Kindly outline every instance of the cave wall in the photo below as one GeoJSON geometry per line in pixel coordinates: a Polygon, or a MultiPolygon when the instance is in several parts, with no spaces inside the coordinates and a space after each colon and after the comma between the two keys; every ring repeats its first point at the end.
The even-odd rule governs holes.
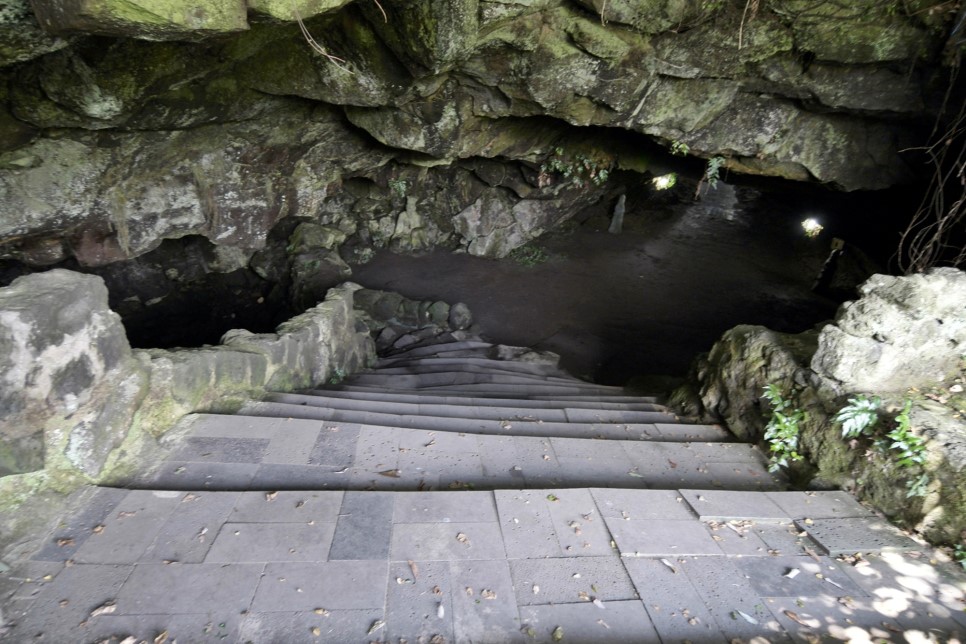
{"type": "MultiPolygon", "coordinates": [[[[378,247],[413,253],[440,246],[498,258],[563,221],[616,186],[599,170],[645,170],[649,161],[634,137],[686,144],[694,157],[724,156],[730,170],[830,184],[847,190],[883,188],[910,176],[899,149],[921,142],[949,17],[929,2],[764,0],[753,13],[739,0],[461,0],[452,2],[311,0],[187,3],[176,0],[37,0],[5,3],[0,20],[0,258],[38,269],[71,260],[83,267],[103,266],[149,254],[167,241],[199,235],[230,254],[232,270],[245,266],[268,280],[296,280],[322,266],[335,284],[351,272],[345,261],[378,247]],[[325,227],[309,236],[289,240],[299,221],[325,227]],[[574,173],[548,171],[540,165],[554,155],[574,173]],[[297,14],[317,45],[310,46],[295,20],[297,14]]],[[[317,280],[299,298],[316,301],[325,285],[317,280]]]]}

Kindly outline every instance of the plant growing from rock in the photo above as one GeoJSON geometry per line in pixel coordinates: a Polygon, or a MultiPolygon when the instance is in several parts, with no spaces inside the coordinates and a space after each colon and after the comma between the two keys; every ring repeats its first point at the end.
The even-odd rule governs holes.
{"type": "Polygon", "coordinates": [[[834,420],[842,425],[842,438],[854,439],[871,431],[878,422],[878,410],[881,404],[881,399],[877,397],[869,398],[863,395],[848,399],[848,404],[840,410],[834,420]]]}
{"type": "Polygon", "coordinates": [[[541,166],[541,173],[538,183],[542,186],[550,184],[550,174],[558,174],[566,179],[571,180],[576,187],[582,188],[591,183],[597,186],[603,185],[608,179],[612,163],[599,158],[590,157],[582,153],[572,154],[566,151],[561,147],[556,147],[552,154],[541,166]]]}
{"type": "Polygon", "coordinates": [[[786,398],[776,384],[770,384],[764,388],[763,397],[771,404],[772,410],[771,416],[765,428],[764,440],[768,443],[770,455],[769,471],[775,472],[784,467],[788,468],[791,462],[803,460],[803,456],[798,451],[801,426],[807,419],[807,413],[797,408],[792,408],[792,402],[786,398]]]}

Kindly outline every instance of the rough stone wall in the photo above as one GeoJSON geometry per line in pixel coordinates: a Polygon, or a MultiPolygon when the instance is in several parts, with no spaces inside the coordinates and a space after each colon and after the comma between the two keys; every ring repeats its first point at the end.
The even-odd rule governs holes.
{"type": "Polygon", "coordinates": [[[253,256],[279,221],[291,217],[341,229],[349,246],[390,247],[407,253],[440,246],[500,257],[600,196],[560,175],[541,173],[538,166],[559,146],[573,165],[579,152],[618,167],[644,167],[632,141],[617,145],[623,131],[645,135],[666,146],[677,140],[702,159],[722,154],[731,170],[829,183],[848,189],[876,189],[901,181],[908,171],[896,150],[920,142],[915,125],[928,115],[928,90],[949,17],[930,3],[909,15],[882,1],[767,0],[750,16],[743,1],[501,0],[383,0],[377,3],[319,0],[188,3],[172,0],[144,3],[115,0],[39,0],[12,2],[0,22],[0,256],[46,267],[73,256],[86,267],[142,256],[165,240],[196,234],[253,256]],[[312,50],[292,20],[298,12],[321,47],[338,61],[312,50]],[[585,126],[613,129],[614,138],[585,126]],[[574,142],[574,127],[588,134],[574,142]]]}
{"type": "Polygon", "coordinates": [[[131,350],[118,317],[107,306],[107,293],[100,278],[59,270],[22,277],[0,292],[0,379],[0,436],[2,443],[0,481],[13,486],[17,473],[35,472],[56,487],[68,488],[80,481],[105,480],[137,464],[133,457],[182,416],[193,411],[230,411],[240,402],[267,390],[293,390],[324,382],[335,373],[353,373],[374,360],[374,341],[353,308],[353,294],[359,287],[350,283],[330,290],[324,301],[280,326],[274,334],[254,334],[242,330],[230,331],[219,346],[180,350],[131,350]]]}
{"type": "Polygon", "coordinates": [[[741,439],[761,442],[771,409],[761,395],[768,384],[775,384],[794,405],[809,415],[801,425],[800,449],[808,464],[792,469],[823,484],[848,488],[890,516],[916,527],[934,542],[958,543],[966,526],[966,397],[963,393],[966,356],[966,272],[953,269],[935,269],[928,273],[904,277],[875,275],[860,287],[861,298],[842,306],[832,324],[796,335],[778,333],[758,326],[740,326],[726,332],[709,353],[696,362],[688,386],[676,391],[672,400],[681,411],[722,421],[741,439]],[[907,399],[912,400],[911,425],[916,435],[926,438],[928,491],[925,497],[906,497],[905,481],[917,473],[899,467],[895,460],[864,441],[845,441],[835,415],[856,393],[883,398],[882,424],[889,423],[907,399]]]}

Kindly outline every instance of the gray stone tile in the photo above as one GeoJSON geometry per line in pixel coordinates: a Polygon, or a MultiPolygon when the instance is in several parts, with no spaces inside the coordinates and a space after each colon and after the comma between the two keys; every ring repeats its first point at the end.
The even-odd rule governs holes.
{"type": "Polygon", "coordinates": [[[591,603],[525,606],[520,609],[520,617],[525,632],[533,631],[533,639],[539,642],[552,642],[554,631],[563,635],[562,641],[623,643],[634,644],[659,641],[659,637],[641,601],[613,601],[605,604],[603,609],[591,603]]]}
{"type": "Polygon", "coordinates": [[[449,561],[452,595],[454,638],[455,642],[510,642],[522,640],[518,608],[515,600],[512,579],[507,562],[502,559],[493,561],[449,561]]]}
{"type": "Polygon", "coordinates": [[[389,570],[389,583],[387,595],[387,640],[394,641],[400,639],[417,640],[421,637],[427,641],[438,634],[447,641],[453,641],[453,617],[452,598],[455,591],[451,584],[449,563],[440,561],[414,561],[416,575],[408,562],[391,562],[389,570]],[[440,606],[442,606],[442,617],[440,617],[440,606]]]}
{"type": "Polygon", "coordinates": [[[702,469],[710,478],[712,488],[742,491],[760,491],[779,490],[786,487],[786,483],[777,475],[771,474],[762,466],[738,462],[709,462],[702,469]]]}
{"type": "Polygon", "coordinates": [[[582,602],[582,593],[607,601],[639,599],[635,589],[619,557],[606,557],[585,557],[575,558],[511,560],[509,564],[516,594],[519,606],[582,602]],[[535,584],[539,590],[534,592],[535,584]]]}
{"type": "Polygon", "coordinates": [[[690,580],[680,568],[679,559],[667,558],[673,569],[658,559],[637,558],[624,560],[624,564],[657,631],[662,642],[725,642],[724,637],[719,634],[717,624],[690,580]]]}
{"type": "MultiPolygon", "coordinates": [[[[909,641],[895,637],[904,631],[899,623],[875,609],[871,601],[859,598],[850,598],[843,602],[836,597],[800,597],[770,598],[764,604],[784,630],[796,641],[829,641],[876,642],[909,641]],[[793,620],[788,613],[792,613],[797,619],[793,620]]],[[[945,641],[925,639],[921,641],[945,641]]]]}
{"type": "Polygon", "coordinates": [[[377,492],[345,492],[341,510],[329,556],[329,560],[370,560],[387,559],[390,551],[394,498],[391,493],[377,492]]]}
{"type": "Polygon", "coordinates": [[[806,518],[817,519],[866,517],[875,515],[872,511],[859,503],[851,494],[843,491],[782,491],[778,492],[767,492],[766,495],[786,513],[791,519],[802,519],[806,518]]]}
{"type": "MultiPolygon", "coordinates": [[[[398,452],[396,438],[390,434],[388,436],[384,428],[361,427],[359,431],[359,436],[353,463],[355,467],[369,470],[375,472],[398,468],[398,452]]],[[[341,425],[344,431],[347,425],[341,425]]]]}
{"type": "Polygon", "coordinates": [[[90,565],[78,564],[65,569],[46,585],[30,605],[30,610],[18,619],[12,632],[7,634],[7,641],[14,642],[39,641],[62,642],[86,641],[91,630],[89,626],[93,618],[89,617],[93,610],[117,598],[119,590],[132,571],[132,566],[123,565],[90,565]]]}
{"type": "Polygon", "coordinates": [[[696,517],[678,490],[644,490],[601,488],[591,490],[602,516],[607,518],[634,519],[692,520],[696,517]]]}
{"type": "Polygon", "coordinates": [[[317,644],[321,642],[366,642],[379,637],[380,632],[367,637],[367,632],[375,621],[383,618],[383,611],[379,609],[363,609],[359,610],[328,610],[328,614],[320,615],[310,611],[282,612],[254,612],[246,614],[241,620],[236,636],[225,641],[250,642],[280,644],[317,644]]]}
{"type": "Polygon", "coordinates": [[[886,553],[865,555],[855,565],[841,564],[842,570],[853,582],[865,590],[867,594],[886,597],[890,596],[908,604],[939,604],[949,610],[956,617],[966,617],[963,609],[966,604],[966,582],[962,573],[951,565],[932,564],[927,556],[920,558],[907,553],[886,553]]]}
{"type": "Polygon", "coordinates": [[[163,633],[168,632],[166,642],[225,642],[240,641],[239,627],[243,620],[243,614],[229,611],[226,606],[225,610],[197,613],[120,615],[116,614],[106,614],[89,620],[86,630],[90,635],[83,641],[92,642],[119,642],[128,637],[136,637],[138,642],[154,642],[163,633]]]}
{"type": "Polygon", "coordinates": [[[897,528],[877,518],[846,518],[844,519],[817,519],[813,521],[796,521],[796,525],[807,532],[812,539],[817,542],[826,553],[834,556],[843,554],[879,552],[912,551],[923,548],[904,534],[897,528]]]}
{"type": "Polygon", "coordinates": [[[604,459],[616,459],[627,462],[628,457],[622,447],[622,441],[604,440],[594,440],[570,438],[551,438],[551,444],[558,457],[589,459],[593,461],[604,459]]]}
{"type": "Polygon", "coordinates": [[[424,430],[392,430],[397,432],[398,440],[398,445],[401,450],[410,450],[431,456],[435,454],[475,454],[479,452],[478,438],[477,434],[470,434],[455,432],[424,430]]]}
{"type": "Polygon", "coordinates": [[[549,501],[544,494],[543,501],[549,510],[560,547],[557,556],[607,556],[616,554],[611,545],[611,536],[602,517],[598,512],[596,504],[589,490],[583,489],[567,489],[554,492],[555,501],[549,501]]]}
{"type": "Polygon", "coordinates": [[[764,637],[769,642],[789,642],[787,634],[767,608],[764,601],[755,591],[749,580],[734,567],[733,559],[722,557],[688,557],[676,560],[678,570],[685,573],[705,603],[708,611],[714,618],[721,631],[729,641],[735,638],[750,639],[754,637],[764,637]],[[741,613],[751,618],[757,623],[748,622],[741,613]]]}
{"type": "Polygon", "coordinates": [[[225,523],[217,534],[205,559],[206,563],[273,562],[295,561],[324,561],[328,554],[336,524],[327,523],[225,523]]]}
{"type": "Polygon", "coordinates": [[[394,524],[390,553],[392,561],[421,560],[504,559],[506,556],[499,524],[494,522],[484,522],[476,523],[461,522],[437,524],[394,524]]]}
{"type": "Polygon", "coordinates": [[[65,561],[72,558],[75,552],[93,535],[92,529],[101,524],[114,510],[117,505],[129,494],[129,490],[116,488],[98,488],[90,487],[77,494],[72,501],[72,510],[58,524],[51,534],[51,538],[30,558],[40,561],[65,561]]]}
{"type": "Polygon", "coordinates": [[[680,490],[681,494],[690,505],[701,520],[744,520],[790,522],[790,516],[764,493],[743,491],[693,490],[680,490]]]}
{"type": "Polygon", "coordinates": [[[247,463],[221,463],[215,462],[205,463],[169,460],[164,462],[157,470],[146,474],[143,478],[136,479],[132,484],[162,490],[200,490],[239,491],[248,489],[255,474],[260,468],[259,464],[247,463]]]}
{"type": "Polygon", "coordinates": [[[199,563],[203,561],[219,528],[226,520],[240,493],[234,492],[203,492],[201,493],[178,493],[178,501],[170,515],[160,528],[156,537],[141,557],[139,561],[161,563],[165,561],[185,563],[199,563]]]}
{"type": "Polygon", "coordinates": [[[313,611],[317,608],[331,609],[383,609],[386,601],[386,589],[388,578],[388,561],[339,561],[304,563],[275,563],[267,565],[254,597],[251,608],[252,612],[295,611],[313,611]]]}
{"type": "MultiPolygon", "coordinates": [[[[650,472],[638,474],[630,460],[608,459],[597,459],[593,460],[564,457],[559,457],[560,469],[558,475],[561,485],[574,488],[581,487],[598,487],[617,484],[628,487],[642,487],[655,481],[650,472]],[[631,476],[632,471],[639,476],[631,476]]],[[[529,476],[524,475],[529,481],[529,476]]]]}
{"type": "Polygon", "coordinates": [[[607,525],[616,542],[622,557],[649,556],[718,555],[724,554],[704,525],[700,521],[635,520],[607,519],[607,525]]]}
{"type": "Polygon", "coordinates": [[[220,564],[142,564],[137,564],[117,595],[117,615],[168,614],[209,612],[215,614],[238,614],[248,608],[264,568],[264,564],[242,564],[238,563],[220,564]]]}
{"type": "Polygon", "coordinates": [[[560,548],[550,511],[547,505],[546,496],[550,493],[546,490],[522,491],[498,490],[494,492],[499,514],[500,525],[505,543],[507,555],[510,559],[560,556],[560,548]]]}
{"type": "Polygon", "coordinates": [[[732,562],[737,570],[748,580],[754,592],[763,597],[794,596],[798,597],[815,596],[860,596],[865,593],[848,578],[835,560],[827,557],[821,557],[819,562],[808,556],[765,556],[734,558],[732,562]],[[792,578],[785,576],[792,570],[799,570],[798,574],[792,578]]]}
{"type": "Polygon", "coordinates": [[[793,524],[754,524],[751,529],[760,538],[765,542],[771,552],[784,555],[807,554],[807,548],[815,553],[820,551],[818,545],[808,537],[806,533],[793,524]]]}
{"type": "MultiPolygon", "coordinates": [[[[270,434],[271,440],[262,458],[261,463],[275,463],[299,465],[313,464],[311,459],[313,450],[316,446],[320,435],[321,423],[317,421],[300,421],[300,423],[286,422],[281,424],[270,434]]],[[[351,448],[354,454],[354,443],[351,448]]]]}
{"type": "Polygon", "coordinates": [[[171,460],[191,462],[248,463],[260,463],[270,442],[269,438],[232,438],[188,436],[184,438],[179,447],[169,456],[171,460]]]}
{"type": "Polygon", "coordinates": [[[769,554],[769,546],[754,529],[756,524],[750,521],[711,521],[704,523],[713,539],[725,554],[740,556],[764,556],[769,554]]]}
{"type": "Polygon", "coordinates": [[[396,495],[393,523],[440,523],[463,522],[494,522],[498,521],[495,503],[492,492],[459,491],[461,492],[403,492],[396,495]]]}
{"type": "Polygon", "coordinates": [[[289,490],[323,490],[327,488],[336,490],[340,490],[349,487],[352,476],[351,468],[338,468],[334,466],[263,463],[257,469],[247,484],[242,488],[233,488],[267,491],[284,489],[289,490]]]}
{"type": "Polygon", "coordinates": [[[270,493],[262,492],[247,492],[239,494],[228,520],[232,522],[247,523],[269,523],[273,522],[296,523],[307,523],[311,521],[329,523],[335,523],[338,518],[344,495],[343,491],[279,491],[270,493]]]}
{"type": "Polygon", "coordinates": [[[325,423],[318,432],[314,443],[308,455],[308,464],[317,465],[329,465],[337,468],[350,467],[354,464],[361,429],[356,425],[346,424],[325,423]]]}
{"type": "Polygon", "coordinates": [[[420,452],[412,451],[400,453],[398,460],[398,467],[402,475],[428,481],[438,481],[439,487],[446,489],[452,482],[465,482],[480,481],[482,477],[482,464],[477,454],[440,453],[430,453],[430,449],[420,452]]]}
{"type": "Polygon", "coordinates": [[[693,442],[687,446],[689,458],[697,462],[712,463],[739,463],[747,465],[767,466],[767,459],[757,447],[751,444],[736,442],[729,443],[693,442]]]}
{"type": "Polygon", "coordinates": [[[245,439],[250,438],[264,438],[273,434],[282,423],[293,422],[303,423],[308,421],[292,419],[281,419],[239,415],[193,414],[186,417],[186,422],[190,423],[188,434],[192,437],[212,437],[245,439]]]}
{"type": "Polygon", "coordinates": [[[98,526],[91,526],[91,530],[95,532],[74,555],[74,560],[80,563],[132,563],[139,560],[158,535],[162,527],[179,504],[184,494],[179,492],[136,490],[131,492],[119,503],[111,514],[98,526]]]}

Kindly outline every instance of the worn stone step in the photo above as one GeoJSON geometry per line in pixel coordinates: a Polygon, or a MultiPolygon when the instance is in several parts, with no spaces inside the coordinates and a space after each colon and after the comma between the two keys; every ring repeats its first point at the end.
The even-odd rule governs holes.
{"type": "Polygon", "coordinates": [[[389,386],[401,389],[421,389],[437,387],[456,387],[485,384],[502,385],[548,386],[573,387],[589,393],[602,393],[623,392],[623,388],[597,385],[570,378],[565,379],[534,375],[503,372],[481,371],[454,371],[419,373],[410,375],[386,373],[376,371],[356,374],[345,380],[351,384],[389,386]]]}
{"type": "Polygon", "coordinates": [[[164,441],[171,451],[158,469],[136,473],[117,485],[166,489],[270,489],[519,489],[539,487],[614,487],[668,489],[681,487],[740,490],[781,489],[783,481],[767,472],[764,456],[752,445],[720,442],[674,442],[655,440],[606,440],[561,436],[515,436],[451,432],[358,423],[200,414],[187,417],[178,430],[164,441]]]}
{"type": "Polygon", "coordinates": [[[539,400],[519,398],[498,398],[437,395],[424,392],[409,392],[403,393],[368,390],[356,390],[347,387],[341,390],[327,389],[317,389],[307,390],[301,393],[333,399],[346,399],[360,401],[370,400],[375,401],[460,406],[492,406],[517,407],[531,409],[554,409],[569,408],[638,411],[667,411],[666,407],[656,403],[657,397],[636,397],[631,400],[644,402],[610,402],[582,401],[569,398],[539,400]]]}
{"type": "Polygon", "coordinates": [[[367,373],[383,375],[414,375],[456,373],[464,374],[491,374],[497,376],[517,376],[545,382],[569,384],[591,385],[595,384],[577,378],[559,370],[555,373],[551,373],[547,370],[528,369],[529,365],[510,362],[488,361],[486,365],[447,363],[435,365],[431,364],[406,364],[399,366],[377,366],[367,373]],[[523,368],[514,368],[518,366],[523,368]]]}
{"type": "Polygon", "coordinates": [[[589,409],[578,406],[550,408],[525,407],[514,405],[515,400],[504,406],[490,405],[479,406],[465,403],[457,404],[439,404],[419,400],[403,402],[336,398],[326,396],[324,390],[321,395],[278,393],[267,394],[262,401],[304,405],[324,408],[406,415],[419,415],[496,420],[514,419],[536,421],[614,423],[652,423],[657,422],[678,423],[680,418],[651,404],[649,409],[639,410],[617,409],[589,409]]]}
{"type": "Polygon", "coordinates": [[[573,376],[557,366],[544,363],[509,360],[501,360],[489,358],[461,357],[418,357],[409,359],[380,358],[373,367],[380,370],[402,367],[437,367],[448,366],[456,368],[461,368],[465,366],[482,367],[490,367],[502,370],[508,370],[534,374],[573,378],[573,376]]]}
{"type": "Polygon", "coordinates": [[[386,357],[399,358],[409,358],[419,356],[431,356],[443,353],[449,353],[457,351],[488,351],[496,345],[479,340],[457,340],[452,342],[438,342],[426,344],[417,344],[397,350],[391,350],[386,353],[386,357]]]}
{"type": "Polygon", "coordinates": [[[565,400],[583,402],[635,403],[653,401],[658,399],[620,394],[608,394],[602,395],[575,389],[571,387],[552,386],[546,387],[526,387],[517,385],[505,386],[490,385],[486,388],[463,386],[459,388],[431,388],[406,390],[402,391],[393,387],[362,385],[354,385],[350,384],[332,385],[330,390],[363,393],[377,393],[422,395],[452,397],[485,398],[510,398],[524,400],[539,400],[544,401],[565,400]]]}
{"type": "Polygon", "coordinates": [[[561,421],[536,421],[511,418],[490,420],[486,419],[401,414],[326,408],[280,402],[253,402],[245,405],[238,413],[254,416],[318,420],[334,423],[359,423],[389,427],[416,428],[443,432],[504,435],[551,436],[574,436],[587,438],[684,441],[699,440],[729,440],[729,435],[717,426],[678,424],[667,414],[655,412],[628,412],[641,415],[641,421],[649,418],[653,422],[619,423],[597,422],[590,417],[584,422],[561,421]]]}

